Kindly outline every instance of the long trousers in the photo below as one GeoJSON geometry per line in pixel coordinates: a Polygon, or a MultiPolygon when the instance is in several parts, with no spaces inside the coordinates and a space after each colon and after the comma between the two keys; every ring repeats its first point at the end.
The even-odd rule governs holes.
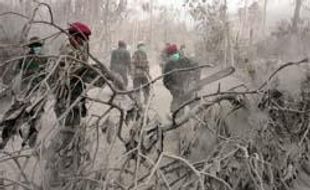
{"type": "MultiPolygon", "coordinates": [[[[148,83],[149,81],[147,77],[142,77],[143,76],[139,77],[134,77],[133,80],[133,86],[134,88],[138,88],[148,83]]],[[[147,103],[150,93],[150,86],[147,86],[142,89],[144,99],[144,103],[147,103]]],[[[141,101],[140,96],[140,92],[137,93],[139,93],[138,96],[141,101]]]]}

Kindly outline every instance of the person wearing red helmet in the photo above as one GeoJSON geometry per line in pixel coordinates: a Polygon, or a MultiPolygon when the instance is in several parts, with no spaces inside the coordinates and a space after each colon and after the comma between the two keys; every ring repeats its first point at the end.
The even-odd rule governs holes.
{"type": "Polygon", "coordinates": [[[85,165],[85,157],[80,152],[85,150],[78,150],[77,147],[84,147],[79,145],[84,142],[79,139],[85,139],[82,131],[81,122],[87,115],[86,99],[81,96],[87,93],[85,91],[87,82],[100,88],[104,83],[104,79],[101,78],[93,84],[92,82],[100,77],[94,69],[99,68],[94,64],[91,68],[87,66],[89,47],[88,43],[91,32],[90,28],[85,24],[77,22],[70,25],[69,30],[69,43],[61,49],[61,55],[64,56],[59,63],[56,71],[51,78],[50,87],[53,91],[55,98],[54,110],[58,121],[59,121],[60,129],[50,144],[49,152],[51,152],[50,161],[47,162],[47,167],[51,173],[49,180],[49,184],[56,187],[60,184],[66,183],[64,179],[59,176],[71,175],[72,173],[76,174],[81,166],[85,165]],[[51,161],[53,160],[57,160],[57,162],[51,161]]]}
{"type": "Polygon", "coordinates": [[[177,110],[177,109],[180,105],[194,96],[194,92],[192,93],[188,92],[189,87],[192,79],[193,77],[193,73],[189,71],[175,72],[172,71],[176,70],[189,68],[194,66],[193,62],[191,60],[184,56],[180,55],[180,53],[178,49],[176,44],[171,44],[170,46],[166,48],[166,52],[168,56],[167,61],[164,68],[164,74],[163,81],[164,85],[170,92],[173,97],[170,110],[173,112],[177,110]],[[174,72],[170,74],[169,75],[170,72],[174,72]]]}
{"type": "MultiPolygon", "coordinates": [[[[70,104],[72,104],[78,98],[79,98],[85,88],[85,84],[90,82],[97,77],[97,73],[84,65],[88,62],[89,42],[89,38],[91,34],[91,29],[87,25],[80,22],[76,22],[71,24],[70,25],[68,30],[69,36],[69,43],[62,47],[60,53],[66,56],[64,59],[62,59],[59,65],[58,71],[56,74],[55,78],[62,81],[71,81],[69,82],[62,82],[57,89],[55,93],[56,98],[56,102],[55,111],[57,116],[62,115],[67,108],[67,97],[70,97],[70,104]],[[65,89],[71,89],[67,92],[70,94],[64,94],[63,91],[65,89]],[[82,64],[80,61],[85,62],[82,64]]],[[[80,102],[79,106],[74,106],[65,119],[65,125],[80,124],[80,117],[85,117],[87,110],[85,104],[85,99],[82,98],[80,102]]],[[[103,80],[101,78],[101,83],[103,80]]]]}

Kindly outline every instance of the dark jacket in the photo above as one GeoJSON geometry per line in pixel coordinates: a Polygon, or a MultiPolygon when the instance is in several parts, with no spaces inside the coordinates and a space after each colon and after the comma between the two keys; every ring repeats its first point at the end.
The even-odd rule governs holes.
{"type": "MultiPolygon", "coordinates": [[[[65,125],[75,125],[80,123],[80,118],[86,116],[87,111],[85,98],[81,98],[78,102],[77,100],[84,92],[85,94],[86,84],[91,82],[98,77],[98,73],[94,70],[86,66],[88,59],[87,52],[78,50],[75,49],[69,45],[67,45],[62,52],[61,54],[70,56],[62,60],[55,74],[52,84],[52,89],[55,89],[54,94],[56,98],[55,110],[57,117],[61,116],[72,104],[77,103],[70,110],[68,114],[65,118],[65,125]],[[76,59],[84,62],[84,64],[78,62],[74,60],[76,59]]],[[[94,85],[100,87],[105,83],[103,78],[100,78],[94,85]]],[[[92,66],[96,68],[96,64],[92,66]]]]}
{"type": "Polygon", "coordinates": [[[46,73],[45,72],[45,67],[48,59],[37,56],[30,54],[29,53],[29,57],[26,58],[21,60],[20,61],[18,65],[16,70],[16,74],[19,74],[17,73],[22,72],[22,84],[24,87],[28,85],[30,82],[30,89],[27,90],[30,90],[41,81],[44,79],[46,73]]]}
{"type": "Polygon", "coordinates": [[[124,48],[119,48],[115,50],[114,49],[111,56],[111,60],[110,65],[112,71],[117,72],[128,72],[130,68],[131,61],[131,57],[129,51],[124,48]]]}
{"type": "Polygon", "coordinates": [[[174,70],[183,69],[193,67],[193,65],[189,59],[185,57],[181,57],[178,61],[168,61],[165,66],[164,71],[164,75],[163,82],[166,88],[173,94],[181,94],[185,93],[188,88],[193,76],[191,72],[189,71],[175,72],[171,74],[166,74],[174,70]]]}

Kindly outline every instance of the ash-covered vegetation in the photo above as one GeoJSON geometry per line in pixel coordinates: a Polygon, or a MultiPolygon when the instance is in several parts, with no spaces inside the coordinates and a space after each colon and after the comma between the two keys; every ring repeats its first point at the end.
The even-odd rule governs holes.
{"type": "Polygon", "coordinates": [[[310,49],[309,0],[294,0],[287,8],[269,0],[241,0],[231,4],[225,0],[187,0],[171,3],[154,0],[135,1],[125,0],[53,0],[39,1],[14,0],[0,2],[0,135],[0,190],[37,190],[62,189],[66,190],[131,189],[267,190],[310,190],[310,163],[309,159],[310,127],[310,67],[308,58],[310,49]],[[273,17],[280,12],[285,12],[285,18],[273,17]]]}

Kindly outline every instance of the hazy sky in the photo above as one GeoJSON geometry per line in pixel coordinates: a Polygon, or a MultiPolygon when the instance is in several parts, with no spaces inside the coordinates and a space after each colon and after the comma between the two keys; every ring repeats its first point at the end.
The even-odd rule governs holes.
{"type": "MultiPolygon", "coordinates": [[[[294,5],[294,1],[292,0],[269,0],[268,3],[268,7],[267,14],[269,15],[268,20],[269,23],[273,23],[279,20],[285,19],[291,17],[293,13],[294,9],[293,10],[294,5]]],[[[227,0],[228,5],[229,9],[232,13],[236,11],[238,7],[243,6],[245,1],[243,0],[227,0]]],[[[181,6],[184,1],[185,0],[153,0],[162,5],[170,5],[172,4],[181,6]]],[[[248,0],[248,4],[252,1],[262,1],[260,0],[248,0]]],[[[308,2],[304,2],[308,4],[310,3],[308,2]]]]}
{"type": "MultiPolygon", "coordinates": [[[[294,9],[294,0],[269,0],[268,2],[267,19],[267,25],[271,26],[280,21],[284,19],[288,19],[292,17],[294,9]]],[[[181,8],[185,0],[153,0],[153,2],[157,5],[165,5],[167,6],[174,5],[181,8]]],[[[229,12],[234,13],[236,13],[236,11],[239,7],[244,6],[244,4],[245,0],[227,0],[229,11],[229,12]]],[[[133,6],[137,6],[138,1],[139,2],[149,2],[152,0],[129,0],[132,4],[133,6]]],[[[181,9],[183,17],[187,19],[190,19],[189,18],[185,9],[181,9]]],[[[262,2],[262,0],[247,0],[249,4],[254,1],[258,1],[262,2]]],[[[309,1],[305,1],[305,4],[309,4],[307,5],[310,6],[310,0],[309,1]]]]}

